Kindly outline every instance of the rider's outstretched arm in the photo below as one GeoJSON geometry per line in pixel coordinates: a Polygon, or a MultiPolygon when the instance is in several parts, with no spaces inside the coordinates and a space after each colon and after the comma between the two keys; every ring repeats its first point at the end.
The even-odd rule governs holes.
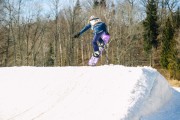
{"type": "Polygon", "coordinates": [[[91,28],[91,24],[86,25],[80,32],[79,31],[80,35],[84,33],[86,31],[91,28]]]}

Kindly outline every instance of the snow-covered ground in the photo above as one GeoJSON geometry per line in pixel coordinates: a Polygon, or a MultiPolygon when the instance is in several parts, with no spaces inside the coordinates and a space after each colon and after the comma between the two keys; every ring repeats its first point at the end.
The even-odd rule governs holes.
{"type": "Polygon", "coordinates": [[[180,88],[171,88],[163,76],[154,69],[147,67],[127,67],[116,65],[104,65],[106,66],[88,67],[89,66],[78,67],[20,67],[0,68],[0,120],[180,120],[180,88]]]}

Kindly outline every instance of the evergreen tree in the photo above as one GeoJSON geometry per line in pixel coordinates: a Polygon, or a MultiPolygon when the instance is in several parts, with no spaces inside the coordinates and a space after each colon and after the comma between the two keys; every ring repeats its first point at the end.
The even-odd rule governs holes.
{"type": "Polygon", "coordinates": [[[47,54],[47,57],[46,66],[54,66],[54,52],[52,43],[50,43],[49,46],[49,50],[47,54]]]}
{"type": "Polygon", "coordinates": [[[157,48],[158,44],[157,38],[158,34],[158,27],[159,27],[157,23],[158,18],[157,15],[157,5],[155,0],[149,0],[147,5],[146,8],[146,15],[147,15],[145,20],[143,21],[144,31],[144,48],[147,53],[149,53],[152,49],[152,45],[155,48],[157,48]]]}
{"type": "Polygon", "coordinates": [[[114,16],[116,11],[115,10],[115,6],[114,2],[112,2],[111,7],[112,11],[111,9],[111,12],[114,16]]]}
{"type": "Polygon", "coordinates": [[[106,0],[100,0],[99,4],[102,8],[106,8],[106,0]]]}
{"type": "Polygon", "coordinates": [[[174,17],[173,21],[174,19],[174,25],[176,29],[177,27],[177,30],[180,26],[180,8],[179,6],[176,12],[175,13],[174,17]]]}
{"type": "Polygon", "coordinates": [[[81,7],[80,2],[81,1],[77,0],[74,8],[74,12],[75,14],[79,14],[81,10],[81,7]]]}
{"type": "Polygon", "coordinates": [[[93,7],[93,8],[97,8],[98,7],[100,3],[99,4],[98,0],[94,0],[93,7]]]}
{"type": "Polygon", "coordinates": [[[94,9],[98,7],[105,8],[106,8],[106,0],[102,0],[98,1],[99,0],[94,0],[93,7],[94,9]]]}
{"type": "Polygon", "coordinates": [[[174,34],[175,32],[171,23],[170,19],[168,17],[164,30],[163,29],[162,42],[162,49],[161,58],[160,63],[161,61],[161,66],[167,69],[172,70],[176,70],[177,66],[177,57],[176,42],[174,39],[174,34]]]}
{"type": "Polygon", "coordinates": [[[177,57],[178,53],[176,47],[176,42],[174,38],[174,35],[175,31],[172,24],[171,23],[170,19],[167,20],[167,25],[166,23],[167,30],[165,30],[165,38],[169,43],[169,49],[167,54],[168,62],[169,63],[167,67],[170,72],[170,76],[174,78],[176,77],[176,72],[178,65],[177,61],[178,59],[177,57]]]}
{"type": "Polygon", "coordinates": [[[170,21],[169,17],[166,23],[165,27],[163,31],[162,40],[162,46],[161,61],[160,59],[161,65],[162,67],[167,69],[169,63],[168,58],[169,55],[168,55],[170,52],[170,43],[173,37],[174,33],[173,28],[170,22],[170,21]]]}

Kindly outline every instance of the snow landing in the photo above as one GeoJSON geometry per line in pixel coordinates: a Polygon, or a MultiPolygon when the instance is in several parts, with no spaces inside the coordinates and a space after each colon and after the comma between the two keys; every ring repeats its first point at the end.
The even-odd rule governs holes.
{"type": "Polygon", "coordinates": [[[0,68],[0,120],[180,120],[180,92],[169,86],[164,77],[159,74],[156,70],[149,67],[127,67],[115,65],[107,65],[109,66],[87,67],[89,66],[77,67],[22,67],[0,68]]]}

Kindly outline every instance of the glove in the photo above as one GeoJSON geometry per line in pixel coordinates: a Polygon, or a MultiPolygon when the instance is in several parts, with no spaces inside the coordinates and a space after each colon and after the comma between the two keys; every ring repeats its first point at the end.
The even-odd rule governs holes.
{"type": "Polygon", "coordinates": [[[77,33],[72,37],[77,38],[80,36],[80,33],[77,33]]]}
{"type": "Polygon", "coordinates": [[[109,32],[106,32],[106,35],[110,35],[109,32]]]}

